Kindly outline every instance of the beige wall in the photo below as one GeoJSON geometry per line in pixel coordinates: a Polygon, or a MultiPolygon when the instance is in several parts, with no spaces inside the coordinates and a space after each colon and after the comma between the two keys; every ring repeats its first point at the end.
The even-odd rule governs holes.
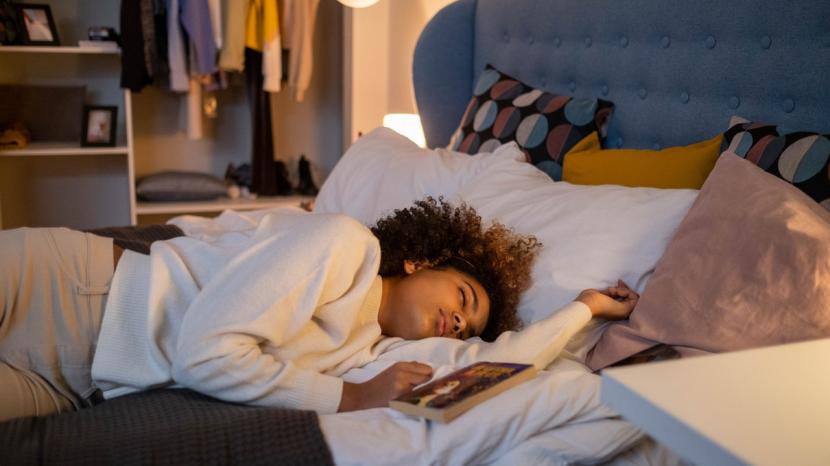
{"type": "Polygon", "coordinates": [[[417,113],[412,83],[412,56],[420,32],[433,15],[454,0],[380,0],[376,5],[361,9],[344,9],[344,146],[347,146],[361,134],[381,125],[383,116],[388,113],[417,113]]]}

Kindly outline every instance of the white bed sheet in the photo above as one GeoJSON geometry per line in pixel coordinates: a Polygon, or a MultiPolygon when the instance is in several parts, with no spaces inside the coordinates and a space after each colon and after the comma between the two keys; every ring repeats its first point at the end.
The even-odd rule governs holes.
{"type": "MultiPolygon", "coordinates": [[[[598,463],[631,446],[642,438],[643,434],[631,424],[619,420],[616,414],[599,402],[599,378],[578,362],[561,357],[534,379],[510,390],[477,406],[448,424],[441,424],[402,414],[389,408],[384,408],[320,416],[320,423],[337,465],[401,465],[531,464],[526,459],[541,457],[551,460],[549,464],[598,463]],[[544,434],[554,432],[550,445],[544,434]],[[571,425],[570,431],[561,429],[571,425]]],[[[362,368],[359,379],[365,379],[386,366],[371,367],[374,363],[362,368]]],[[[437,373],[445,373],[448,368],[440,368],[437,373]]]]}

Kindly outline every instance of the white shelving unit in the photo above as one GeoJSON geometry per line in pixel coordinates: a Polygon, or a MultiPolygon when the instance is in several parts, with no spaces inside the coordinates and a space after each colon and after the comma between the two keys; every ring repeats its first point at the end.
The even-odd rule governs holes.
{"type": "Polygon", "coordinates": [[[223,199],[201,202],[137,202],[137,215],[157,215],[199,213],[210,213],[228,209],[239,210],[249,210],[279,207],[296,207],[311,201],[314,197],[300,196],[277,196],[273,197],[261,197],[254,199],[223,199]]]}
{"type": "Polygon", "coordinates": [[[81,54],[120,54],[120,50],[101,49],[93,47],[67,46],[16,46],[0,45],[0,51],[7,53],[58,53],[81,54]]]}
{"type": "Polygon", "coordinates": [[[131,149],[127,146],[105,147],[81,147],[80,145],[63,142],[42,142],[34,141],[24,148],[18,149],[0,149],[0,156],[8,157],[23,156],[65,156],[88,155],[121,154],[128,154],[131,149]]]}
{"type": "MultiPolygon", "coordinates": [[[[0,227],[11,228],[22,226],[62,226],[85,228],[135,223],[134,187],[132,183],[134,160],[132,136],[131,92],[119,87],[120,51],[72,46],[0,46],[0,84],[51,86],[82,85],[86,87],[86,104],[117,105],[119,110],[116,147],[82,147],[78,141],[34,141],[22,149],[0,148],[0,201],[2,208],[0,227]]],[[[56,103],[54,112],[71,111],[56,103]]],[[[74,109],[79,120],[83,117],[79,109],[74,109]]]]}

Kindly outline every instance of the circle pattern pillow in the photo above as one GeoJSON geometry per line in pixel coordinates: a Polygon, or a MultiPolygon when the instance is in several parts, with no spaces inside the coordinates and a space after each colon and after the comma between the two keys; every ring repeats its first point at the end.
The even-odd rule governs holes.
{"type": "Polygon", "coordinates": [[[460,123],[449,144],[449,149],[470,154],[493,151],[496,147],[515,140],[525,154],[528,161],[543,170],[555,180],[561,180],[562,170],[565,154],[577,143],[595,130],[603,141],[606,127],[614,108],[613,103],[596,98],[578,98],[553,94],[530,86],[487,65],[475,84],[473,94],[460,123]]]}
{"type": "Polygon", "coordinates": [[[762,168],[769,173],[792,184],[812,198],[826,209],[830,210],[830,135],[823,135],[811,132],[795,132],[781,135],[775,125],[748,121],[737,117],[731,122],[731,126],[724,134],[723,149],[731,151],[762,168]]]}

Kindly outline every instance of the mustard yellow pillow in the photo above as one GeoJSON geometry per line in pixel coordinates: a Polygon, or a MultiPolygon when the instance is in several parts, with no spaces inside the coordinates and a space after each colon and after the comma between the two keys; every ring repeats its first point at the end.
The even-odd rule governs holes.
{"type": "Polygon", "coordinates": [[[707,140],[686,146],[671,147],[661,150],[629,149],[601,149],[597,133],[594,132],[575,145],[567,154],[564,160],[563,180],[575,184],[591,185],[612,184],[633,187],[682,188],[700,189],[715,164],[720,153],[722,138],[721,134],[707,140]]]}

